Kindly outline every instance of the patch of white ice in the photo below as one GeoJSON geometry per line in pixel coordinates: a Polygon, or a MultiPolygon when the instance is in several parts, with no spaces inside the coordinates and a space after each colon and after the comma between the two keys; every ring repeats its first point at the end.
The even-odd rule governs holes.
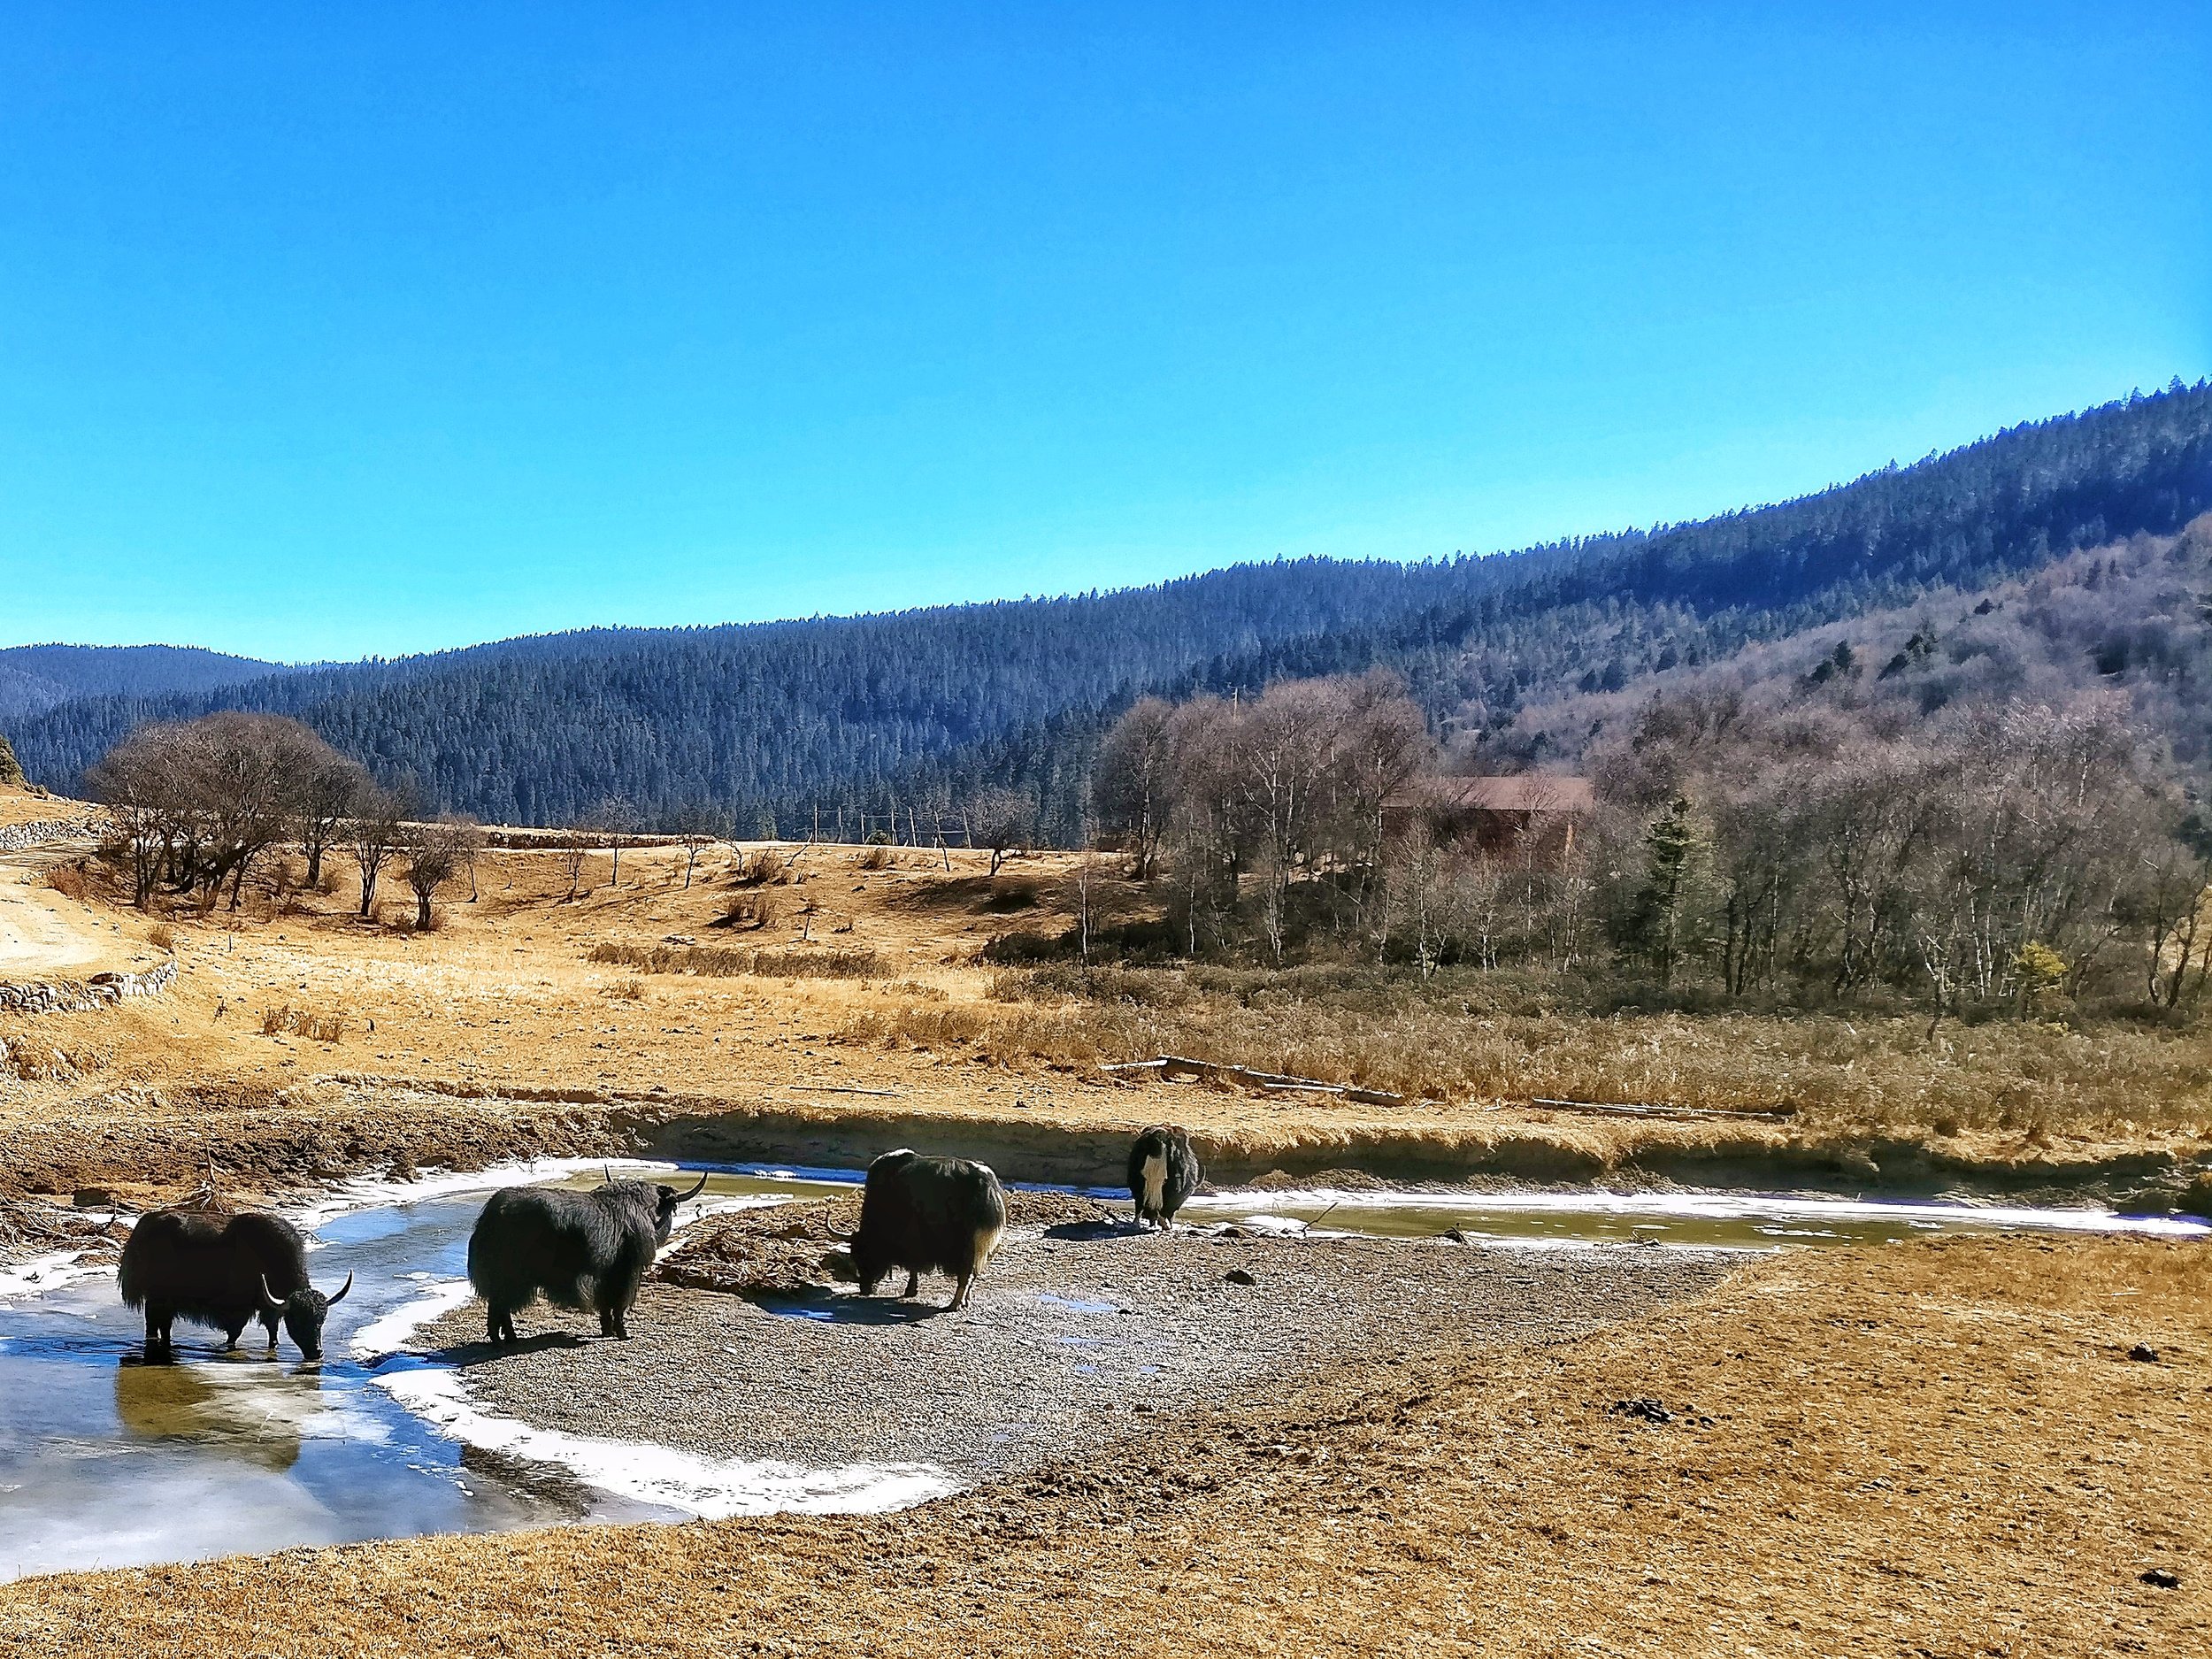
{"type": "Polygon", "coordinates": [[[469,1401],[456,1371],[426,1367],[376,1379],[410,1412],[452,1438],[485,1450],[562,1468],[600,1491],[708,1518],[781,1513],[880,1515],[956,1492],[958,1484],[943,1469],[931,1464],[862,1463],[814,1469],[780,1463],[718,1460],[655,1445],[572,1435],[487,1413],[469,1401]]]}
{"type": "Polygon", "coordinates": [[[1904,1200],[1829,1199],[1728,1193],[1618,1193],[1598,1189],[1578,1192],[1456,1194],[1383,1189],[1354,1191],[1315,1188],[1260,1193],[1229,1192],[1191,1202],[1189,1212],[1232,1217],[1240,1225],[1280,1223],[1272,1210],[1334,1205],[1351,1211],[1408,1208],[1472,1212],[1634,1215],[1715,1220],[1754,1220],[1766,1217],[1836,1221],[1878,1221],[2093,1233],[2133,1233],[2162,1237],[2201,1238],[2212,1235],[2212,1224],[2181,1217],[2130,1216],[2099,1208],[1999,1206],[1904,1200]],[[1248,1214],[1241,1208],[1248,1203],[1268,1207],[1248,1214]]]}

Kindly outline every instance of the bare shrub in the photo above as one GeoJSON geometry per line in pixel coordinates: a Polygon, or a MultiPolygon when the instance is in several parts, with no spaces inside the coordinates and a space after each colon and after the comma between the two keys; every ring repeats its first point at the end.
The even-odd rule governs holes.
{"type": "Polygon", "coordinates": [[[91,891],[88,874],[81,861],[55,865],[46,872],[44,879],[50,888],[64,896],[81,902],[86,900],[91,891]]]}
{"type": "Polygon", "coordinates": [[[723,905],[721,914],[710,925],[739,932],[758,931],[775,925],[781,915],[781,907],[772,895],[759,892],[743,892],[731,896],[723,905]]]}
{"type": "Polygon", "coordinates": [[[755,953],[751,972],[761,976],[788,978],[869,978],[881,973],[884,965],[879,953],[872,949],[852,948],[768,949],[755,953]]]}
{"type": "Polygon", "coordinates": [[[665,945],[634,945],[603,941],[592,949],[588,958],[594,962],[626,966],[654,974],[690,974],[709,977],[731,977],[749,972],[755,952],[724,948],[665,945]]]}
{"type": "Polygon", "coordinates": [[[303,1009],[296,1009],[288,1003],[264,1012],[260,1029],[265,1036],[291,1034],[326,1043],[335,1043],[342,1038],[349,1027],[349,1022],[344,1016],[303,1009]]]}
{"type": "Polygon", "coordinates": [[[875,950],[854,948],[810,949],[803,949],[746,950],[711,947],[626,944],[609,941],[595,945],[588,955],[590,961],[631,967],[647,973],[728,977],[745,974],[785,978],[865,978],[879,974],[884,964],[875,950]]]}
{"type": "Polygon", "coordinates": [[[178,943],[178,935],[174,928],[168,923],[161,922],[150,928],[146,936],[149,942],[157,949],[166,952],[174,953],[178,943]]]}
{"type": "Polygon", "coordinates": [[[633,977],[615,981],[604,988],[603,994],[616,999],[632,1001],[642,1000],[646,993],[646,986],[643,979],[633,977]]]}
{"type": "Polygon", "coordinates": [[[879,871],[894,866],[895,858],[889,845],[879,843],[868,847],[853,860],[855,866],[863,871],[879,871]]]}

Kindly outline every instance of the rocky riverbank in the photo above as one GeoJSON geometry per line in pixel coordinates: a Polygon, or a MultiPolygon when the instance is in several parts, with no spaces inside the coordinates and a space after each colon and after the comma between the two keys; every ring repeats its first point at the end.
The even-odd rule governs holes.
{"type": "MultiPolygon", "coordinates": [[[[541,1309],[522,1320],[526,1333],[572,1333],[501,1354],[481,1344],[480,1309],[458,1309],[423,1333],[461,1365],[468,1394],[483,1409],[569,1433],[650,1441],[710,1456],[825,1465],[879,1460],[936,1463],[964,1481],[1028,1468],[1075,1449],[1146,1435],[1153,1423],[1242,1404],[1355,1360],[1387,1363],[1440,1343],[1547,1344],[1571,1339],[1717,1284],[1729,1258],[1655,1249],[1525,1251],[1370,1240],[1145,1235],[1090,1218],[1014,1230],[963,1312],[948,1312],[949,1284],[927,1279],[916,1302],[814,1285],[797,1294],[734,1295],[659,1281],[646,1287],[625,1343],[583,1338],[589,1321],[541,1309]]],[[[786,1237],[793,1219],[780,1210],[741,1218],[746,1227],[775,1243],[787,1277],[793,1255],[825,1249],[786,1237]]]]}

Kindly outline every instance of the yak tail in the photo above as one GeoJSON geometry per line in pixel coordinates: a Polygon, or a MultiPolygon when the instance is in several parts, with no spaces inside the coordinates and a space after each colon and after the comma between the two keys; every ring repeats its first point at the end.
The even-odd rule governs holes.
{"type": "Polygon", "coordinates": [[[1003,1238],[1005,1227],[1002,1221],[979,1228],[974,1236],[971,1273],[979,1273],[1003,1238]]]}

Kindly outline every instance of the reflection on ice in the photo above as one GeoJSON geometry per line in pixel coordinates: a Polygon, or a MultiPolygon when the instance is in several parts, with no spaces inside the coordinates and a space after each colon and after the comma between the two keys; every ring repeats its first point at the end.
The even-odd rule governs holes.
{"type": "Polygon", "coordinates": [[[248,1359],[201,1363],[143,1363],[127,1355],[113,1372],[116,1417],[127,1434],[143,1440],[183,1440],[282,1473],[298,1462],[308,1422],[325,1412],[320,1369],[248,1359]]]}

